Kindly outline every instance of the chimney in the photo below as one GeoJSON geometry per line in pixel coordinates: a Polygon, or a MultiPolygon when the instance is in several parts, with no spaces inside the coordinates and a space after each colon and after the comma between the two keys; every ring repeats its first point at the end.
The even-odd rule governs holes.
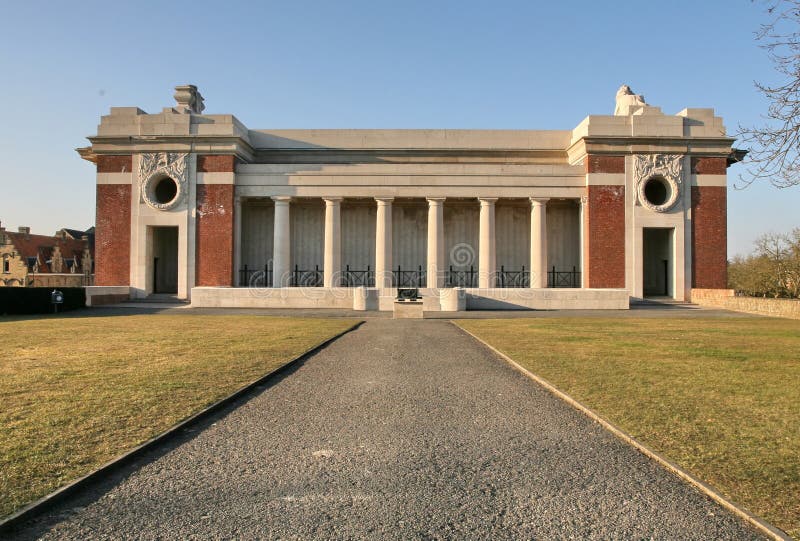
{"type": "Polygon", "coordinates": [[[30,227],[28,226],[19,226],[18,228],[18,232],[26,235],[26,236],[30,235],[30,227]]]}

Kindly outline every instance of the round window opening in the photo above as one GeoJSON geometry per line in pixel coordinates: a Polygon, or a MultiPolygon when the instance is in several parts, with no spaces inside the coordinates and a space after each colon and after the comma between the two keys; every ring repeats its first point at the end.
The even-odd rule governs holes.
{"type": "Polygon", "coordinates": [[[157,203],[164,205],[173,201],[177,195],[178,187],[176,182],[171,178],[167,177],[158,181],[155,186],[153,192],[153,196],[157,203]]]}
{"type": "Polygon", "coordinates": [[[671,188],[663,178],[659,177],[653,177],[647,181],[644,187],[644,196],[651,205],[656,206],[660,206],[665,204],[669,201],[670,197],[671,188]]]}

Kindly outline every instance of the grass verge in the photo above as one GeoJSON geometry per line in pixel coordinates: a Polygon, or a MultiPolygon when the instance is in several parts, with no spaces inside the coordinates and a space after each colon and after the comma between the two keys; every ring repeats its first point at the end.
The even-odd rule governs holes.
{"type": "Polygon", "coordinates": [[[132,316],[19,319],[0,319],[0,405],[0,518],[24,505],[89,472],[265,374],[271,372],[313,346],[356,323],[352,320],[255,317],[251,316],[137,315],[132,316]]]}
{"type": "Polygon", "coordinates": [[[715,487],[719,492],[794,536],[800,537],[800,338],[800,320],[758,318],[714,319],[615,318],[611,319],[552,318],[507,320],[462,320],[457,323],[590,408],[691,473],[715,487]]]}

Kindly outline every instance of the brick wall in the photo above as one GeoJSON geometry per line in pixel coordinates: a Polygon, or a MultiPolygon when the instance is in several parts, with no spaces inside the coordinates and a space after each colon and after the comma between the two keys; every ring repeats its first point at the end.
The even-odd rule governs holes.
{"type": "Polygon", "coordinates": [[[727,159],[723,157],[691,157],[691,170],[692,174],[704,174],[727,175],[727,159]]]}
{"type": "Polygon", "coordinates": [[[130,173],[132,170],[132,155],[100,155],[97,159],[97,173],[130,173]]]}
{"type": "Polygon", "coordinates": [[[598,185],[587,187],[588,202],[586,207],[585,254],[586,286],[592,288],[625,288],[625,190],[623,186],[598,185]]]}
{"type": "Polygon", "coordinates": [[[197,160],[197,171],[202,173],[209,172],[235,172],[236,157],[232,155],[198,155],[197,160]]]}
{"type": "Polygon", "coordinates": [[[726,187],[710,186],[692,186],[692,287],[706,289],[723,289],[727,287],[727,226],[726,187]]]}
{"type": "MultiPolygon", "coordinates": [[[[97,184],[96,215],[95,260],[95,285],[101,286],[120,285],[130,285],[130,275],[131,184],[97,184]]],[[[98,172],[100,172],[100,165],[98,161],[98,172]]]]}
{"type": "Polygon", "coordinates": [[[589,155],[586,159],[585,164],[587,173],[625,173],[625,156],[609,155],[589,155]]]}
{"type": "Polygon", "coordinates": [[[198,184],[197,189],[197,220],[196,225],[197,241],[196,264],[196,285],[201,286],[232,286],[233,270],[234,185],[230,184],[198,184]]]}

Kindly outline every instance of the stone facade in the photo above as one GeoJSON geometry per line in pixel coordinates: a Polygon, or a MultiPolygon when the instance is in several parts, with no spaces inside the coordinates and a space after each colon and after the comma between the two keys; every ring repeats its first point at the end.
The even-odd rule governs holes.
{"type": "Polygon", "coordinates": [[[658,296],[687,300],[692,287],[725,287],[725,196],[727,166],[735,160],[731,139],[713,109],[687,109],[669,116],[624,85],[618,92],[615,115],[591,115],[572,130],[548,131],[454,130],[251,130],[231,115],[203,115],[204,101],[195,87],[187,85],[176,88],[176,105],[153,115],[134,107],[112,108],[80,155],[97,164],[98,286],[128,288],[134,299],[165,292],[208,305],[323,306],[355,305],[391,309],[395,286],[419,286],[427,310],[450,309],[454,289],[463,288],[461,307],[532,308],[552,306],[620,308],[620,298],[658,296]]]}

